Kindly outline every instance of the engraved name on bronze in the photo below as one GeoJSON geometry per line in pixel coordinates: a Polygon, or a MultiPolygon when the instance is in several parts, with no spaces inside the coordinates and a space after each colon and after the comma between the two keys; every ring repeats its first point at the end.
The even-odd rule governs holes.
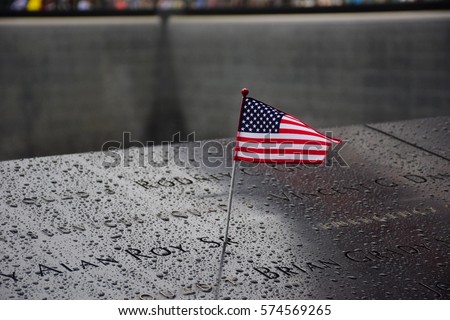
{"type": "Polygon", "coordinates": [[[204,182],[221,181],[226,178],[230,178],[232,176],[228,171],[223,173],[212,174],[204,175],[195,175],[192,177],[175,177],[170,179],[163,177],[159,179],[151,181],[143,179],[135,180],[135,183],[142,187],[146,189],[154,189],[164,187],[174,187],[194,184],[194,182],[204,182]]]}
{"type": "Polygon", "coordinates": [[[307,275],[314,272],[332,268],[339,269],[343,268],[341,264],[332,259],[320,259],[316,261],[309,261],[301,263],[297,262],[292,262],[286,265],[280,266],[270,267],[266,266],[256,267],[252,268],[267,279],[277,279],[283,276],[298,276],[302,274],[307,275]]]}

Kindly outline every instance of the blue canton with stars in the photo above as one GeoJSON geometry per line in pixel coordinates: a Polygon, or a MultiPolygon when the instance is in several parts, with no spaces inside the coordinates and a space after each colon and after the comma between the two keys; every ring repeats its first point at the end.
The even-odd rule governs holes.
{"type": "Polygon", "coordinates": [[[252,98],[246,98],[245,103],[243,107],[239,129],[240,132],[257,133],[278,133],[279,131],[281,119],[285,113],[282,112],[264,103],[259,101],[252,98]]]}

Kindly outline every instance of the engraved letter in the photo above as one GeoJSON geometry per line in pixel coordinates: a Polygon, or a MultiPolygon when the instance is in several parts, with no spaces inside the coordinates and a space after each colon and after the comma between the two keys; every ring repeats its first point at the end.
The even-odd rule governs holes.
{"type": "Polygon", "coordinates": [[[175,180],[181,184],[184,185],[192,184],[193,182],[193,181],[187,178],[177,177],[175,177],[174,180],[175,180]]]}
{"type": "Polygon", "coordinates": [[[374,181],[375,183],[381,186],[388,187],[397,187],[398,185],[396,183],[392,182],[389,183],[385,182],[381,182],[387,179],[385,178],[379,178],[374,181]]]}
{"type": "Polygon", "coordinates": [[[419,283],[419,285],[420,285],[431,291],[436,294],[436,298],[441,298],[442,296],[442,294],[426,285],[425,284],[419,283]]]}
{"type": "Polygon", "coordinates": [[[305,273],[306,273],[308,272],[295,264],[293,263],[291,264],[297,269],[305,273]]]}
{"type": "Polygon", "coordinates": [[[196,287],[203,291],[204,292],[210,292],[212,289],[211,285],[204,283],[196,283],[196,287]]]}
{"type": "Polygon", "coordinates": [[[157,183],[162,186],[169,187],[173,187],[175,185],[174,182],[170,181],[165,178],[161,178],[157,183]]]}
{"type": "Polygon", "coordinates": [[[203,237],[201,238],[196,238],[198,239],[202,242],[206,243],[210,243],[211,245],[210,244],[209,248],[216,248],[221,246],[221,244],[220,243],[215,241],[208,240],[207,241],[208,237],[203,237]]]}
{"type": "Polygon", "coordinates": [[[18,280],[14,271],[13,273],[8,275],[9,274],[6,274],[0,273],[0,277],[1,276],[13,279],[15,283],[16,282],[18,281],[18,280]]]}
{"type": "Polygon", "coordinates": [[[353,255],[357,253],[362,251],[359,249],[357,249],[353,251],[349,251],[345,252],[345,257],[353,261],[358,262],[363,262],[374,261],[366,256],[362,257],[362,259],[356,259],[358,258],[353,255]]]}
{"type": "Polygon", "coordinates": [[[141,260],[141,258],[139,257],[150,258],[152,257],[141,254],[141,250],[137,249],[136,249],[131,248],[124,251],[131,255],[138,260],[141,260]]]}
{"type": "Polygon", "coordinates": [[[313,271],[315,270],[313,269],[322,269],[322,270],[325,268],[316,265],[310,262],[307,262],[306,264],[312,272],[313,271]]]}
{"type": "Polygon", "coordinates": [[[412,247],[408,246],[403,246],[397,245],[396,247],[400,250],[406,253],[411,254],[415,254],[420,252],[416,249],[412,247]]]}
{"type": "Polygon", "coordinates": [[[328,259],[328,261],[318,260],[318,262],[322,264],[325,268],[330,268],[330,265],[337,267],[335,268],[340,268],[340,264],[331,259],[328,259]]]}
{"type": "Polygon", "coordinates": [[[114,259],[110,257],[106,258],[97,258],[95,259],[104,265],[108,265],[110,263],[120,263],[114,259]]]}
{"type": "Polygon", "coordinates": [[[89,262],[82,260],[81,259],[82,268],[85,269],[86,269],[86,266],[91,265],[89,266],[97,267],[98,267],[98,266],[89,262]]]}
{"type": "Polygon", "coordinates": [[[252,268],[257,271],[263,275],[264,276],[270,279],[277,279],[279,276],[280,275],[276,273],[269,270],[269,269],[265,267],[255,268],[256,267],[252,268]]]}
{"type": "Polygon", "coordinates": [[[424,177],[412,174],[407,174],[409,175],[403,175],[403,177],[415,183],[423,183],[427,182],[427,178],[426,180],[424,177]]]}
{"type": "Polygon", "coordinates": [[[177,296],[175,294],[168,290],[165,291],[161,290],[160,293],[162,295],[168,299],[173,299],[177,296]]]}
{"type": "Polygon", "coordinates": [[[272,193],[269,193],[269,196],[272,196],[277,198],[280,199],[287,201],[290,201],[289,197],[283,192],[280,193],[282,193],[282,197],[281,195],[276,195],[272,193]]]}
{"type": "Polygon", "coordinates": [[[51,271],[58,273],[62,273],[62,272],[56,269],[50,267],[44,266],[46,265],[39,264],[39,271],[40,269],[39,274],[42,276],[44,276],[44,272],[46,271],[50,272],[51,271]]]}
{"type": "Polygon", "coordinates": [[[167,256],[171,254],[171,250],[170,252],[167,248],[159,247],[158,248],[154,248],[150,250],[152,253],[158,256],[167,256]]]}
{"type": "Polygon", "coordinates": [[[295,275],[299,274],[297,272],[293,272],[292,269],[293,268],[278,266],[275,268],[277,269],[285,274],[289,276],[291,275],[295,275]]]}

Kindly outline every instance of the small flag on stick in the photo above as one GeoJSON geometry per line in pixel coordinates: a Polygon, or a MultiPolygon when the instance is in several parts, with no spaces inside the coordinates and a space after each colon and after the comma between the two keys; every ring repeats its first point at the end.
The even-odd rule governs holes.
{"type": "Polygon", "coordinates": [[[330,138],[319,132],[293,116],[255,99],[246,96],[244,101],[240,116],[238,132],[237,133],[234,160],[248,161],[251,162],[309,164],[320,164],[325,160],[327,152],[332,143],[340,143],[342,140],[330,138]]]}
{"type": "Polygon", "coordinates": [[[295,164],[320,164],[324,162],[329,148],[333,143],[338,144],[342,140],[329,137],[319,132],[293,116],[255,99],[247,97],[249,90],[245,88],[241,90],[242,98],[240,116],[233,161],[227,209],[227,221],[216,288],[215,299],[218,299],[220,292],[220,284],[226,249],[231,213],[232,198],[234,186],[236,166],[236,161],[242,161],[262,163],[295,164]]]}

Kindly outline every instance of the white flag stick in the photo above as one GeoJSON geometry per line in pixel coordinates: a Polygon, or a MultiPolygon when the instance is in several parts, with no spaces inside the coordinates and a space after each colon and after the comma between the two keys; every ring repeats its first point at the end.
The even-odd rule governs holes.
{"type": "Polygon", "coordinates": [[[227,209],[227,221],[223,245],[222,254],[222,259],[224,255],[228,239],[229,226],[231,214],[232,201],[233,195],[235,177],[236,165],[237,161],[233,160],[232,170],[230,186],[229,193],[227,209]]]}
{"type": "Polygon", "coordinates": [[[233,160],[231,179],[229,193],[227,209],[227,220],[225,234],[223,241],[222,250],[219,267],[219,271],[216,286],[215,296],[215,300],[218,300],[220,292],[220,287],[223,269],[226,249],[227,244],[228,240],[229,226],[231,216],[231,212],[233,192],[234,186],[236,166],[237,161],[233,160]]]}
{"type": "MultiPolygon", "coordinates": [[[[227,210],[227,221],[224,239],[223,238],[223,243],[218,276],[216,286],[215,297],[216,301],[218,299],[220,292],[220,286],[222,275],[225,256],[226,248],[228,240],[229,226],[231,215],[232,201],[234,186],[236,168],[236,164],[238,161],[233,159],[232,169],[231,180],[230,184],[228,201],[227,210]]],[[[241,91],[242,97],[240,113],[241,118],[243,108],[245,101],[246,97],[249,93],[248,89],[244,88],[241,91]]],[[[241,123],[241,119],[239,119],[239,126],[241,123]]],[[[233,157],[234,159],[234,151],[233,153],[233,157]]]]}

